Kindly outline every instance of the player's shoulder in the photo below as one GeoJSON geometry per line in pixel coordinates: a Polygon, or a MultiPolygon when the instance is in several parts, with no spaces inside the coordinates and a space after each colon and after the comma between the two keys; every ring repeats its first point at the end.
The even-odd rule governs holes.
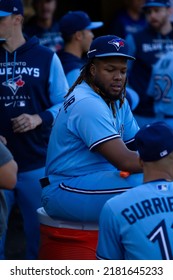
{"type": "MultiPolygon", "coordinates": [[[[49,48],[43,45],[40,44],[36,47],[38,47],[39,51],[45,54],[46,55],[52,56],[52,58],[55,54],[56,56],[58,55],[49,48]]],[[[44,60],[44,57],[43,58],[44,60]]]]}
{"type": "Polygon", "coordinates": [[[164,55],[161,56],[159,60],[163,60],[168,58],[172,58],[170,59],[173,60],[173,50],[170,50],[166,52],[165,51],[164,55]]]}
{"type": "Polygon", "coordinates": [[[41,44],[39,38],[36,36],[31,36],[33,37],[29,38],[27,42],[28,42],[28,46],[29,45],[36,48],[45,53],[52,54],[54,54],[54,52],[49,48],[41,44]]]}
{"type": "Polygon", "coordinates": [[[82,83],[77,85],[74,90],[74,92],[76,100],[82,100],[87,99],[87,101],[92,100],[90,101],[94,101],[94,103],[99,102],[103,102],[103,100],[97,93],[93,91],[91,87],[85,82],[83,81],[82,83]]]}
{"type": "Polygon", "coordinates": [[[167,52],[158,59],[158,60],[153,67],[155,68],[153,69],[166,69],[169,67],[167,66],[172,67],[173,67],[173,51],[169,51],[167,52]]]}
{"type": "Polygon", "coordinates": [[[74,89],[66,99],[64,103],[66,107],[70,105],[70,108],[71,114],[79,114],[83,116],[88,116],[101,115],[103,116],[103,111],[105,116],[106,112],[109,111],[109,108],[101,97],[92,90],[87,84],[82,82],[81,84],[77,85],[74,89]]]}

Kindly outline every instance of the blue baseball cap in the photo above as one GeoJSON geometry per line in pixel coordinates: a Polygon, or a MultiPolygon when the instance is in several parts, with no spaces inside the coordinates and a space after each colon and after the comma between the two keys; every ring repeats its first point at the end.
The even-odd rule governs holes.
{"type": "Polygon", "coordinates": [[[94,39],[87,54],[88,58],[101,57],[106,57],[115,56],[124,57],[128,59],[132,60],[136,59],[134,57],[128,54],[128,46],[124,39],[121,38],[113,35],[104,35],[106,36],[101,36],[94,39]]]}
{"type": "Polygon", "coordinates": [[[172,152],[173,152],[173,129],[165,123],[163,122],[157,122],[150,124],[143,127],[139,130],[135,136],[136,143],[139,154],[142,160],[148,162],[160,160],[168,155],[172,152]]]}
{"type": "Polygon", "coordinates": [[[144,3],[143,8],[154,7],[170,7],[171,5],[170,1],[168,0],[146,0],[145,5],[144,3]]]}
{"type": "Polygon", "coordinates": [[[88,14],[83,11],[70,11],[64,15],[59,21],[59,27],[63,37],[67,37],[72,35],[73,34],[78,31],[85,30],[89,30],[96,29],[102,26],[103,24],[104,23],[100,21],[98,22],[92,22],[88,14]]]}
{"type": "Polygon", "coordinates": [[[8,16],[12,14],[19,14],[23,15],[24,14],[23,5],[21,1],[22,0],[1,0],[0,3],[0,17],[3,17],[8,16]]]}

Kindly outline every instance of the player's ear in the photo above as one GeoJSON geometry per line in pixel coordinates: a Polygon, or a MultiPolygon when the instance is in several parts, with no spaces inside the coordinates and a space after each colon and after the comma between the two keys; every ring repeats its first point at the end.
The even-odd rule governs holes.
{"type": "Polygon", "coordinates": [[[90,67],[90,72],[92,76],[95,76],[96,70],[96,66],[92,63],[90,67]]]}
{"type": "Polygon", "coordinates": [[[12,16],[14,20],[14,24],[18,25],[19,24],[23,24],[24,18],[22,15],[18,14],[16,15],[12,15],[12,16]]]}

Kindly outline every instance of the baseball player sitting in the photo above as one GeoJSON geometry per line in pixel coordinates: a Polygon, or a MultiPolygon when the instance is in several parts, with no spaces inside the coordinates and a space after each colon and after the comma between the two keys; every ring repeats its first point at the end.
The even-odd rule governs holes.
{"type": "Polygon", "coordinates": [[[163,122],[156,122],[140,129],[135,138],[140,157],[140,161],[144,172],[144,182],[139,186],[128,191],[120,196],[115,197],[106,202],[101,212],[100,221],[99,237],[97,251],[97,258],[101,259],[118,260],[122,259],[129,260],[169,260],[173,259],[173,221],[172,217],[173,207],[173,129],[163,122]]]}
{"type": "Polygon", "coordinates": [[[128,48],[126,42],[120,38],[113,35],[106,35],[94,39],[88,52],[88,59],[82,70],[80,75],[69,91],[65,102],[59,113],[51,133],[47,154],[46,167],[46,177],[41,180],[43,188],[42,195],[42,204],[49,217],[84,222],[98,222],[99,216],[103,205],[108,199],[117,194],[121,194],[131,188],[142,183],[142,169],[139,163],[138,156],[135,145],[134,137],[139,128],[133,116],[128,103],[125,97],[125,93],[127,66],[127,61],[134,58],[128,55],[128,48]],[[120,176],[120,170],[126,171],[133,174],[125,178],[120,176]]]}

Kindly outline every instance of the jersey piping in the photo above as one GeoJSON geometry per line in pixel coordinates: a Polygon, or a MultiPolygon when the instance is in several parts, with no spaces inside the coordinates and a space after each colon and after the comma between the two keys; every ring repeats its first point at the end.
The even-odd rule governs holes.
{"type": "Polygon", "coordinates": [[[91,150],[96,146],[100,144],[113,139],[120,138],[120,136],[118,133],[117,135],[113,135],[102,139],[98,139],[100,140],[92,144],[89,148],[89,150],[91,150]]]}
{"type": "Polygon", "coordinates": [[[73,188],[69,186],[67,186],[63,183],[60,183],[59,185],[60,189],[65,190],[71,192],[73,192],[81,194],[81,193],[84,194],[93,194],[91,195],[98,194],[113,194],[111,193],[119,194],[127,191],[128,190],[132,188],[130,187],[125,187],[114,189],[107,189],[103,190],[105,189],[99,190],[88,190],[73,188]]]}

